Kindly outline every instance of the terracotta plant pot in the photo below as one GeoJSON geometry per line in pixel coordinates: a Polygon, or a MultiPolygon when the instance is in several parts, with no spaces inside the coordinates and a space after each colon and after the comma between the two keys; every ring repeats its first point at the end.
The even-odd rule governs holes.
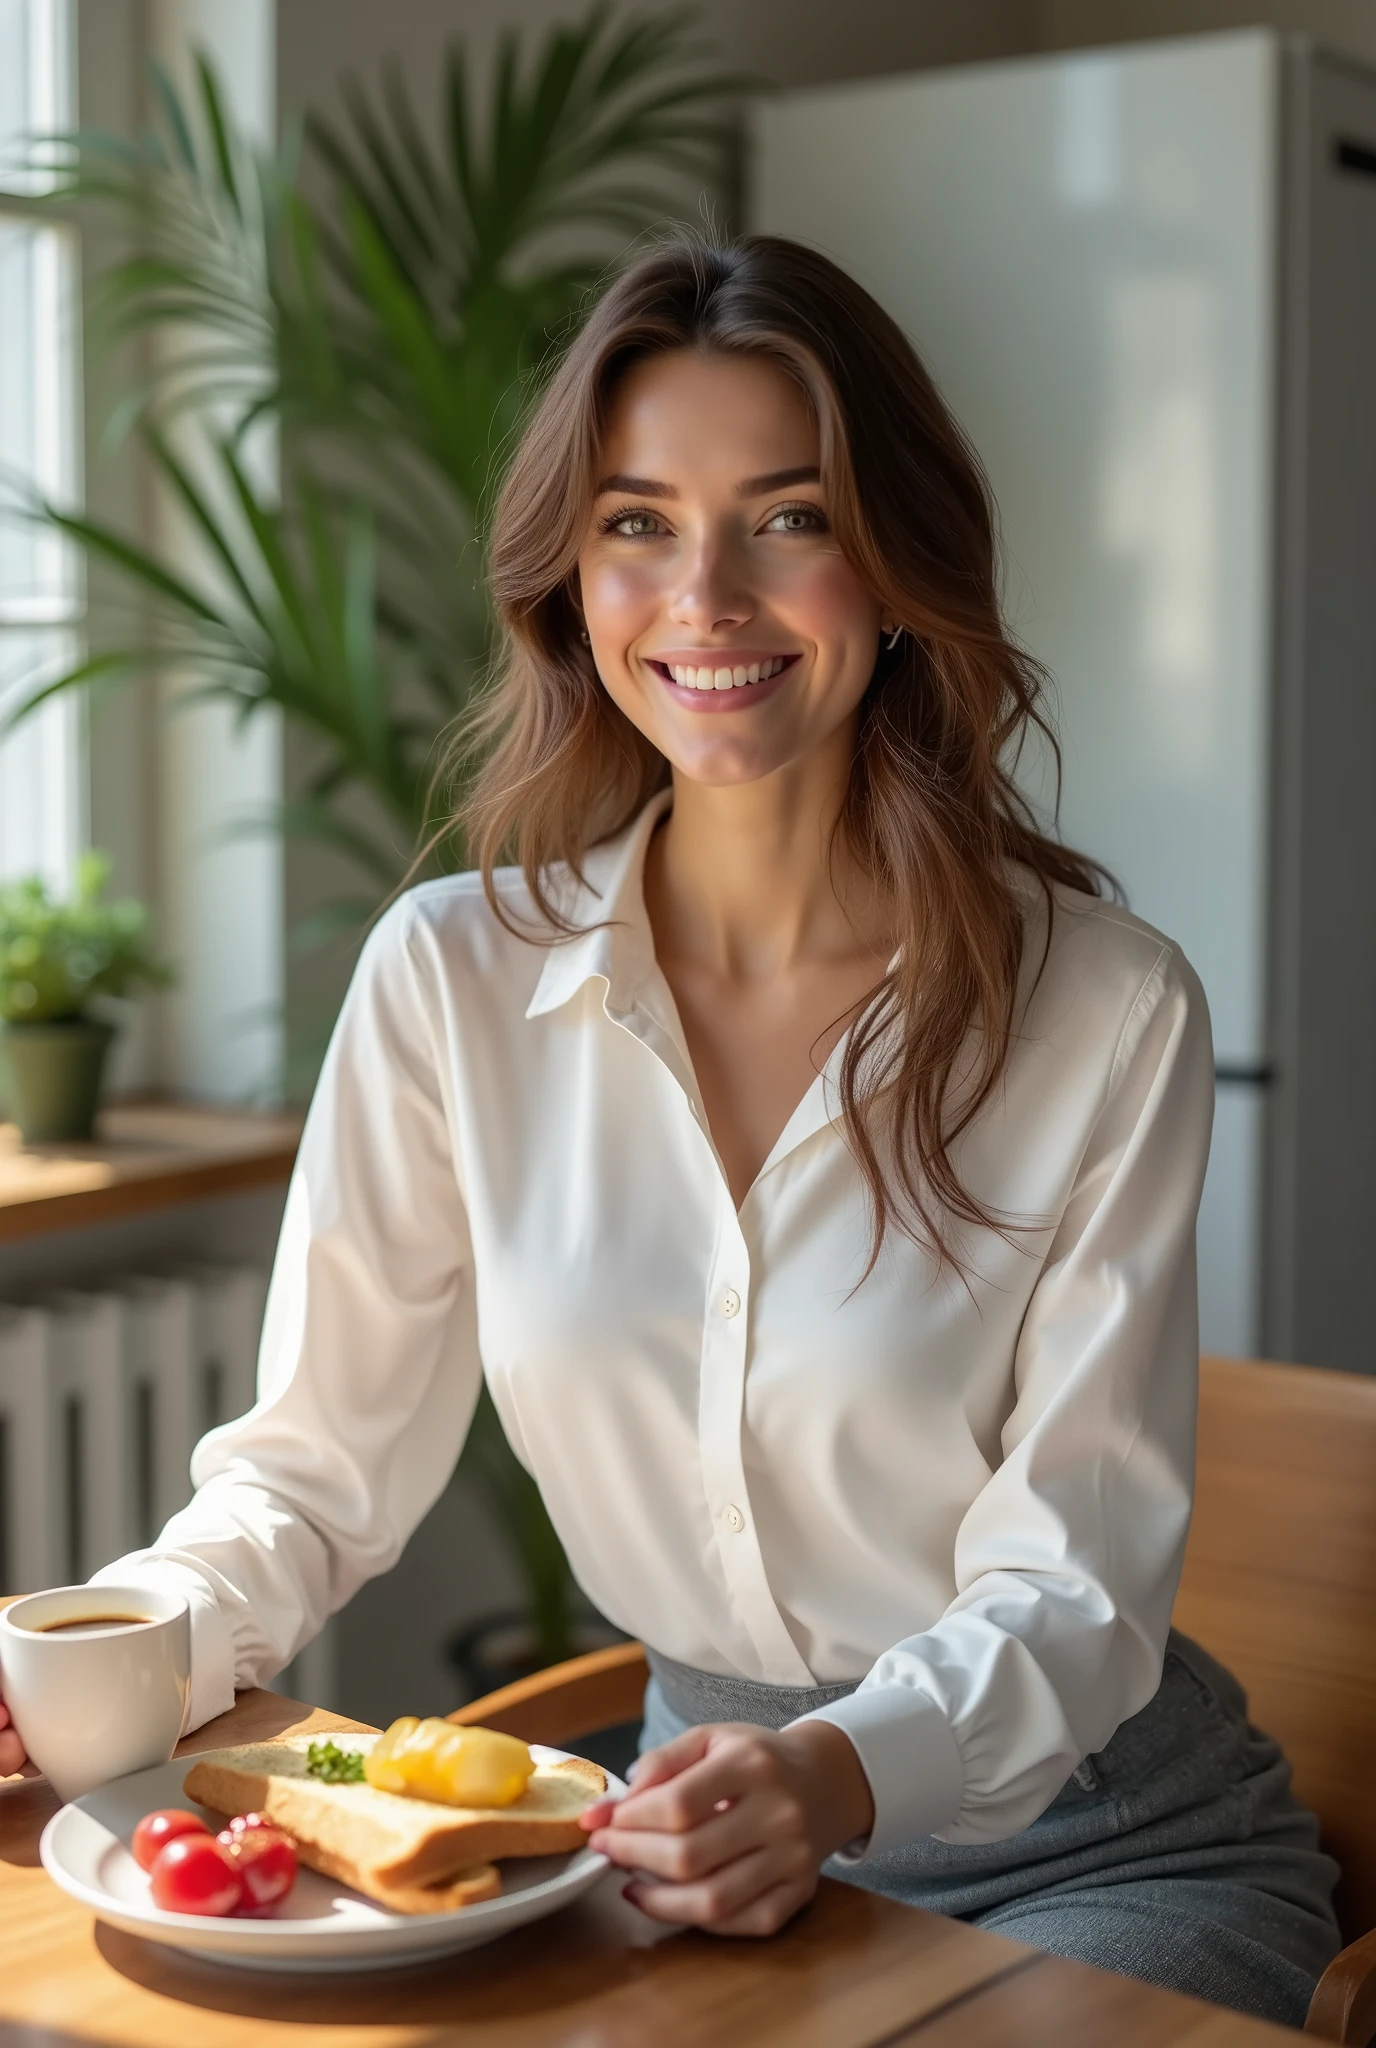
{"type": "Polygon", "coordinates": [[[6,1023],[0,1026],[0,1045],[7,1074],[8,1108],[26,1144],[91,1141],[105,1063],[117,1027],[97,1019],[78,1018],[44,1023],[6,1023]]]}

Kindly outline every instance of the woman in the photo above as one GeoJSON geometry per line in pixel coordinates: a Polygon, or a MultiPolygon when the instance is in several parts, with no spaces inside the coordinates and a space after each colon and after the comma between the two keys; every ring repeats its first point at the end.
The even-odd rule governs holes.
{"type": "Polygon", "coordinates": [[[324,1067],[288,1201],[264,1332],[258,1407],[199,1447],[196,1497],[151,1551],[109,1569],[182,1585],[194,1609],[194,1725],[279,1668],[368,1575],[387,1569],[453,1468],[482,1374],[597,1607],[651,1647],[645,1745],[632,1796],[588,1821],[646,1913],[735,1935],[771,1932],[811,1896],[820,1869],[1057,1950],[1297,2024],[1336,1941],[1328,1863],[1275,1745],[1247,1727],[1237,1686],[1168,1626],[1190,1511],[1197,1340],[1193,1232],[1211,1119],[1212,1049],[1200,986],[1170,942],[1099,897],[1094,867],[1037,832],[1008,772],[1039,712],[1039,676],[999,620],[991,505],[978,466],[904,337],[853,281],[800,246],[758,238],[714,250],[680,239],[641,259],[602,299],[547,390],[508,473],[490,549],[505,663],[476,735],[490,744],[462,821],[479,869],[410,890],[370,936],[324,1067]]]}

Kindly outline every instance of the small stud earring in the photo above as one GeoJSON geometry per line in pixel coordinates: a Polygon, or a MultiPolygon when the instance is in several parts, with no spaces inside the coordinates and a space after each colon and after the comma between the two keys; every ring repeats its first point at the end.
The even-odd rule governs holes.
{"type": "Polygon", "coordinates": [[[585,646],[590,646],[590,635],[585,625],[580,631],[580,639],[585,646]]]}
{"type": "Polygon", "coordinates": [[[900,624],[895,626],[891,633],[886,637],[886,647],[891,650],[895,647],[904,630],[903,626],[900,624]]]}

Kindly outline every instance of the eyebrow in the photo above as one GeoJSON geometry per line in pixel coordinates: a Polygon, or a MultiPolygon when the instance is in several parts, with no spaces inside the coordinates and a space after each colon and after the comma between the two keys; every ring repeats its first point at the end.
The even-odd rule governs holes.
{"type": "Polygon", "coordinates": [[[673,486],[656,480],[622,473],[613,473],[600,481],[597,487],[597,495],[614,492],[640,496],[674,499],[680,495],[673,486]]]}
{"type": "Polygon", "coordinates": [[[816,483],[820,481],[820,471],[816,465],[803,465],[748,478],[737,486],[736,494],[740,499],[763,495],[797,484],[806,483],[816,483]]]}
{"type": "MultiPolygon", "coordinates": [[[[820,470],[814,465],[804,465],[744,479],[736,488],[736,496],[743,499],[762,495],[797,484],[820,482],[820,470]]],[[[613,473],[599,481],[597,495],[613,492],[663,499],[677,499],[679,494],[676,488],[662,481],[621,473],[613,473]]]]}

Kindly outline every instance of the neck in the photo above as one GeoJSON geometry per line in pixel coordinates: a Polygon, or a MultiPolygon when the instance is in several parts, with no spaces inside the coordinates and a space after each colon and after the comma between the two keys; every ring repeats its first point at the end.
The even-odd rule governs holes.
{"type": "Polygon", "coordinates": [[[842,834],[828,851],[845,796],[855,735],[847,731],[836,745],[750,784],[711,787],[674,774],[672,811],[650,844],[645,871],[645,899],[658,953],[740,981],[763,980],[808,962],[838,961],[861,951],[888,952],[874,890],[848,853],[842,834]]]}

